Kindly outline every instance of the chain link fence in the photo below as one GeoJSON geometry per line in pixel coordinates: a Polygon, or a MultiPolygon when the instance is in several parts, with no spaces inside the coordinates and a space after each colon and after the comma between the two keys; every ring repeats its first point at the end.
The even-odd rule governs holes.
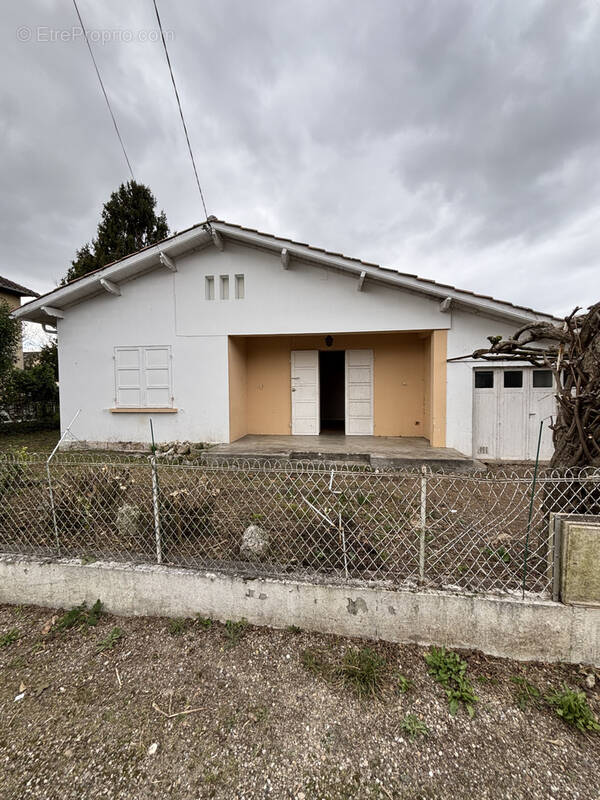
{"type": "Polygon", "coordinates": [[[541,469],[534,489],[532,471],[458,474],[428,471],[381,471],[370,468],[299,462],[166,463],[147,456],[122,456],[98,453],[58,453],[49,464],[40,457],[0,457],[0,551],[9,553],[155,563],[248,574],[355,583],[378,583],[386,587],[432,587],[474,592],[524,591],[546,596],[553,581],[553,547],[550,522],[552,512],[600,514],[600,470],[559,473],[541,469]]]}

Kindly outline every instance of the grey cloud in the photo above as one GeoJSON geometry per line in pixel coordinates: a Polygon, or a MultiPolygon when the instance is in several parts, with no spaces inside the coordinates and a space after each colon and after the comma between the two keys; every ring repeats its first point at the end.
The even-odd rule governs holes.
{"type": "MultiPolygon", "coordinates": [[[[600,184],[600,3],[554,0],[479,3],[474,0],[280,0],[213,0],[171,3],[159,1],[164,27],[175,35],[169,47],[210,211],[224,218],[521,303],[559,312],[595,298],[600,184]]],[[[20,25],[68,28],[76,24],[70,5],[54,0],[32,0],[27,4],[7,4],[3,29],[0,137],[3,171],[0,218],[4,262],[0,271],[44,291],[63,275],[76,249],[93,235],[102,203],[128,174],[83,41],[18,43],[15,32],[20,25]]],[[[137,178],[151,185],[174,230],[199,221],[202,215],[160,43],[133,41],[93,45],[137,178]]],[[[79,0],[88,29],[155,30],[151,1],[97,3],[79,0]]]]}

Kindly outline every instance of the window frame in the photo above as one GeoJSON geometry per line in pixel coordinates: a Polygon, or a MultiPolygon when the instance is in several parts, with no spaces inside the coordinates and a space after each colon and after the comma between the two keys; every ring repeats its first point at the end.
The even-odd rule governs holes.
{"type": "Polygon", "coordinates": [[[486,390],[490,391],[496,388],[495,369],[475,369],[474,372],[473,384],[474,388],[479,391],[486,390]],[[492,386],[477,386],[477,374],[483,374],[488,372],[492,377],[492,386]]]}
{"type": "Polygon", "coordinates": [[[503,368],[502,371],[503,375],[502,382],[502,387],[504,390],[509,389],[521,389],[525,388],[525,380],[524,376],[525,370],[524,368],[503,368]],[[515,386],[507,386],[506,381],[506,375],[511,373],[520,374],[521,377],[520,384],[515,386]]]}
{"type": "Polygon", "coordinates": [[[535,369],[535,367],[532,371],[532,378],[531,385],[532,389],[552,389],[554,386],[554,375],[551,369],[547,369],[541,368],[535,369]],[[542,373],[550,375],[550,382],[548,385],[536,386],[535,383],[535,378],[536,374],[540,374],[542,373]]]}
{"type": "Polygon", "coordinates": [[[172,350],[171,345],[122,345],[114,347],[113,353],[114,373],[114,406],[115,410],[139,409],[145,410],[172,409],[174,405],[172,359],[172,350]],[[131,352],[136,351],[138,355],[139,385],[140,403],[136,404],[119,402],[119,380],[118,376],[121,369],[118,365],[118,353],[127,351],[131,352]],[[149,386],[147,372],[153,368],[147,366],[147,353],[157,350],[167,351],[168,386],[149,386]],[[168,392],[168,403],[154,404],[148,404],[148,389],[166,388],[168,392]]]}

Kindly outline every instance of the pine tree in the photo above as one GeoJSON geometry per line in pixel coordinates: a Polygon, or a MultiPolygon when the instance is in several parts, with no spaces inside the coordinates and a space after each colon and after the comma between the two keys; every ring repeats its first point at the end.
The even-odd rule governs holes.
{"type": "Polygon", "coordinates": [[[62,283],[67,283],[165,238],[169,235],[169,229],[164,211],[156,214],[156,200],[149,187],[130,180],[118,188],[104,205],[96,236],[91,243],[87,243],[79,249],[62,283]]]}

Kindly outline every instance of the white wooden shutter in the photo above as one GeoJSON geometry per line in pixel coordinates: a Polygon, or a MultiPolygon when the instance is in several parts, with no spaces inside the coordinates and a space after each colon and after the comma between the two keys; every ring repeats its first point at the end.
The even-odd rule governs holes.
{"type": "Polygon", "coordinates": [[[171,403],[171,376],[170,347],[144,347],[144,385],[145,399],[144,406],[149,407],[169,407],[171,403]]]}
{"type": "Polygon", "coordinates": [[[131,407],[135,408],[143,406],[142,389],[142,378],[141,347],[117,347],[115,351],[115,371],[116,403],[117,407],[131,407]]]}

